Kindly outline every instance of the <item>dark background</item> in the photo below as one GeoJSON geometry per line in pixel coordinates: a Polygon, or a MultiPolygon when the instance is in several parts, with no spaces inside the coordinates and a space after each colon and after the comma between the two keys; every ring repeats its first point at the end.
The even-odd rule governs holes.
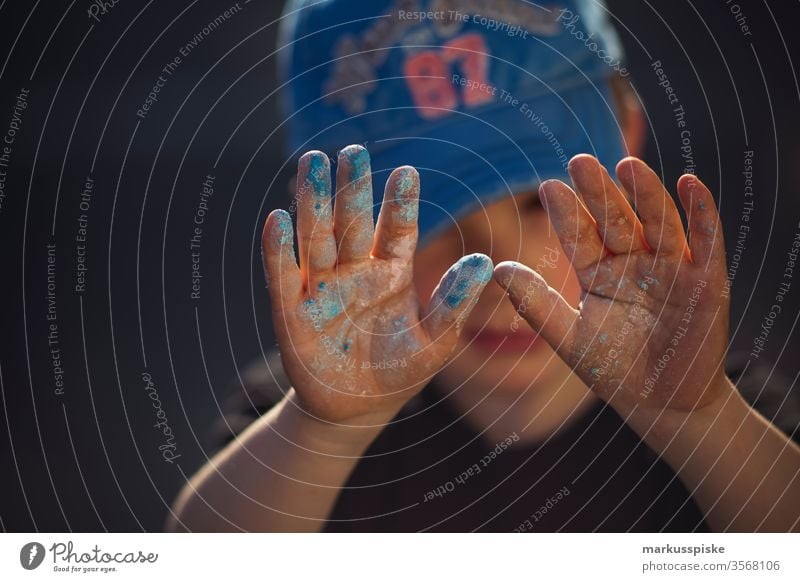
{"type": "MultiPolygon", "coordinates": [[[[0,528],[7,531],[160,530],[175,493],[210,453],[209,428],[219,416],[219,402],[237,386],[237,370],[273,346],[257,241],[262,221],[270,209],[285,205],[288,182],[276,96],[275,49],[280,2],[240,2],[241,10],[202,41],[171,75],[145,120],[135,115],[163,68],[206,24],[232,5],[226,2],[120,2],[95,22],[87,16],[89,0],[34,2],[0,1],[0,133],[5,134],[19,89],[30,89],[29,104],[14,142],[0,217],[2,288],[0,372],[0,528]],[[65,385],[63,395],[55,394],[48,340],[47,244],[56,244],[56,297],[58,335],[65,385]],[[216,177],[201,242],[201,299],[191,300],[191,259],[188,245],[204,179],[210,173],[216,177]],[[76,236],[80,197],[87,175],[95,180],[88,222],[86,291],[75,293],[76,236]],[[166,463],[158,448],[164,441],[142,375],[150,373],[180,457],[166,463]]],[[[651,133],[645,157],[672,185],[682,171],[679,129],[650,64],[660,59],[686,111],[696,171],[720,197],[729,248],[733,246],[742,215],[744,150],[754,151],[755,203],[745,248],[734,282],[731,334],[733,351],[749,352],[776,293],[800,216],[800,90],[794,64],[800,43],[795,32],[800,15],[798,2],[738,2],[753,36],[743,36],[727,2],[613,1],[608,4],[620,23],[636,88],[646,104],[651,133]]],[[[761,358],[774,362],[791,384],[798,376],[800,281],[793,282],[761,358]]]]}

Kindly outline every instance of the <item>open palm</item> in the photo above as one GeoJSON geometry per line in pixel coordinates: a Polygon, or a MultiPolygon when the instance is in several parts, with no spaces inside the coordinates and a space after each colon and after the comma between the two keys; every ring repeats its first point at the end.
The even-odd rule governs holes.
{"type": "Polygon", "coordinates": [[[517,306],[525,302],[524,316],[599,396],[619,408],[643,407],[686,410],[707,404],[715,398],[727,341],[728,301],[724,294],[725,266],[722,232],[712,195],[695,176],[683,176],[678,184],[678,194],[688,217],[691,239],[687,242],[678,210],[656,174],[639,159],[627,158],[616,167],[621,184],[635,204],[638,215],[606,171],[592,156],[580,155],[570,161],[569,172],[576,190],[557,180],[543,183],[539,192],[564,249],[570,257],[584,293],[578,310],[572,308],[539,274],[515,262],[498,264],[495,275],[517,306]]]}
{"type": "Polygon", "coordinates": [[[446,272],[425,310],[421,309],[412,281],[413,257],[417,242],[418,174],[411,166],[397,168],[388,179],[377,225],[373,225],[373,202],[369,156],[361,146],[348,146],[339,155],[336,179],[337,193],[331,210],[330,162],[322,152],[309,152],[300,159],[297,180],[297,224],[300,265],[296,264],[291,217],[280,209],[270,214],[264,227],[263,248],[273,312],[273,320],[285,370],[306,409],[323,420],[339,422],[390,416],[431,379],[454,349],[461,324],[493,273],[490,259],[482,254],[464,257],[446,272]]]}

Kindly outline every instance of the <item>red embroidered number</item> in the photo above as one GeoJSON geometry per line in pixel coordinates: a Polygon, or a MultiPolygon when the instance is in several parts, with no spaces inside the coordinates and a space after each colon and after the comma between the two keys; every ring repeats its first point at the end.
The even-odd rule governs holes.
{"type": "Polygon", "coordinates": [[[458,106],[458,96],[450,76],[450,64],[458,61],[463,71],[465,79],[470,82],[464,87],[462,98],[465,105],[473,107],[492,100],[492,94],[479,88],[486,83],[488,65],[485,44],[482,37],[475,32],[448,41],[441,52],[425,51],[418,53],[405,62],[404,73],[413,98],[421,116],[430,119],[445,116],[458,106]]]}

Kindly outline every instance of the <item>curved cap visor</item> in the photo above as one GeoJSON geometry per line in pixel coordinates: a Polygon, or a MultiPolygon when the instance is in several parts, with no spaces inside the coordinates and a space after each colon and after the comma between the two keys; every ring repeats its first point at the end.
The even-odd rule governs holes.
{"type": "Polygon", "coordinates": [[[543,179],[565,177],[568,160],[578,153],[593,153],[608,168],[622,157],[622,140],[608,86],[620,47],[599,0],[562,0],[557,4],[543,5],[515,0],[419,0],[374,0],[368,3],[350,0],[290,1],[282,27],[281,73],[286,83],[282,95],[289,132],[289,156],[296,157],[310,149],[319,149],[334,157],[339,149],[353,142],[365,145],[371,154],[374,190],[380,193],[392,168],[409,163],[421,173],[420,240],[422,245],[460,218],[500,198],[536,188],[543,179]],[[446,7],[467,16],[459,20],[407,17],[407,9],[432,10],[446,7]]]}

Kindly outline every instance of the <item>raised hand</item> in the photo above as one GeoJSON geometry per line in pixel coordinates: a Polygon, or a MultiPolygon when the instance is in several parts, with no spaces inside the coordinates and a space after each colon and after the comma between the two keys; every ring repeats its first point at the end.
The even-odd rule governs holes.
{"type": "Polygon", "coordinates": [[[388,179],[377,225],[373,225],[373,203],[369,154],[361,146],[349,146],[339,153],[334,208],[332,212],[330,165],[327,155],[312,150],[300,158],[296,192],[299,268],[295,257],[293,228],[289,213],[279,209],[270,214],[265,224],[262,243],[275,329],[285,370],[305,409],[322,420],[333,422],[382,422],[398,411],[407,400],[421,390],[446,361],[455,346],[462,323],[493,274],[490,258],[476,254],[463,257],[444,274],[426,309],[422,311],[412,283],[413,257],[417,242],[419,176],[414,168],[406,166],[395,169],[388,179]]]}
{"type": "Polygon", "coordinates": [[[503,262],[496,266],[495,275],[523,316],[588,385],[602,398],[624,413],[635,408],[689,410],[711,403],[728,386],[721,371],[728,340],[728,299],[723,292],[726,276],[723,233],[711,192],[694,176],[684,174],[677,183],[678,196],[689,220],[688,244],[678,210],[656,174],[640,160],[630,157],[619,162],[616,173],[636,212],[604,168],[590,155],[579,155],[568,164],[574,190],[560,181],[547,181],[540,186],[540,196],[563,247],[572,262],[583,291],[581,304],[576,311],[538,273],[516,262],[503,262]]]}

